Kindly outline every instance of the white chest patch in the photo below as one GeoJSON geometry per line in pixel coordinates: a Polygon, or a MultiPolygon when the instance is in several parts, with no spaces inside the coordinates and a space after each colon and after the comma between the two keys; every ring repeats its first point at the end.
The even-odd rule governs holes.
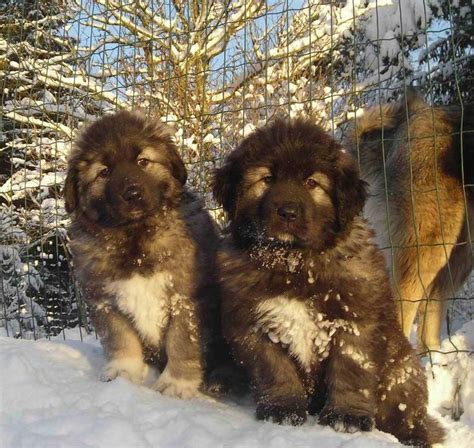
{"type": "Polygon", "coordinates": [[[331,339],[342,323],[325,320],[323,314],[312,312],[305,303],[298,300],[284,297],[277,297],[263,301],[258,305],[257,310],[258,321],[257,328],[267,334],[272,342],[281,344],[288,349],[289,353],[296,358],[304,369],[310,369],[312,362],[324,360],[329,354],[331,339]]]}
{"type": "Polygon", "coordinates": [[[135,275],[126,280],[121,280],[110,283],[105,289],[106,292],[114,296],[116,306],[125,314],[133,320],[135,327],[139,334],[153,344],[158,345],[162,335],[163,329],[167,326],[171,313],[171,302],[167,288],[172,283],[172,278],[170,274],[166,272],[161,272],[148,277],[144,277],[139,275],[135,275]]]}

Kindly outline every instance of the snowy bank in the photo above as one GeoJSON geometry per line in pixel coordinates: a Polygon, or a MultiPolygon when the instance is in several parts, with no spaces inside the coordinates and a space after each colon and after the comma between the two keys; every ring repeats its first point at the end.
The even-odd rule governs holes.
{"type": "MultiPolygon", "coordinates": [[[[210,399],[182,401],[164,397],[144,386],[137,386],[120,379],[107,383],[100,383],[98,378],[103,359],[102,348],[92,336],[81,342],[76,340],[30,341],[0,337],[0,445],[4,448],[46,447],[50,448],[133,447],[213,448],[222,447],[249,448],[253,447],[304,448],[315,446],[326,448],[339,447],[360,448],[400,446],[393,436],[376,431],[369,433],[341,434],[316,424],[314,418],[302,427],[281,426],[256,421],[253,414],[254,408],[250,400],[240,404],[230,400],[217,402],[210,399]]],[[[473,382],[474,360],[466,354],[458,355],[449,355],[450,367],[437,366],[433,368],[437,380],[430,380],[430,389],[433,393],[433,413],[439,417],[449,432],[448,439],[444,446],[456,448],[474,446],[474,386],[473,382]],[[464,413],[458,422],[451,421],[449,410],[452,382],[463,381],[464,413]],[[443,410],[444,416],[438,414],[437,409],[443,410]]],[[[474,347],[474,321],[463,327],[455,336],[455,343],[462,348],[474,347]]]]}

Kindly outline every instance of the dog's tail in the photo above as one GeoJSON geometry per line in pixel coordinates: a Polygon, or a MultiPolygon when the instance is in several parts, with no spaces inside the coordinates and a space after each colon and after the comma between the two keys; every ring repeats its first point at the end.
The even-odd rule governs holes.
{"type": "Polygon", "coordinates": [[[429,446],[433,446],[434,444],[441,443],[445,440],[446,432],[439,422],[434,418],[428,415],[425,423],[427,434],[427,441],[429,446]]]}
{"type": "MultiPolygon", "coordinates": [[[[452,159],[456,168],[457,175],[466,187],[469,194],[474,196],[474,104],[465,104],[461,107],[457,105],[441,107],[445,112],[442,118],[439,114],[435,117],[432,113],[429,106],[415,88],[408,87],[404,98],[397,102],[388,103],[378,106],[374,106],[368,109],[359,117],[352,122],[349,133],[345,142],[350,151],[355,154],[358,149],[358,144],[362,142],[379,142],[385,138],[390,139],[390,133],[404,123],[408,122],[414,115],[421,116],[426,113],[427,120],[440,120],[449,124],[450,132],[454,137],[452,147],[452,159]]],[[[379,144],[365,146],[365,151],[380,151],[379,144]]],[[[414,128],[411,132],[419,132],[414,128]]]]}
{"type": "Polygon", "coordinates": [[[442,443],[446,438],[446,431],[438,421],[434,417],[428,416],[428,421],[427,421],[429,436],[429,441],[432,445],[436,443],[442,443]]]}
{"type": "Polygon", "coordinates": [[[426,414],[424,417],[414,421],[408,426],[407,422],[402,419],[396,428],[392,428],[388,431],[397,437],[400,442],[404,445],[427,448],[432,447],[433,445],[441,443],[445,440],[446,432],[439,422],[434,418],[426,414]]]}
{"type": "Polygon", "coordinates": [[[352,139],[355,141],[359,141],[371,133],[379,133],[389,131],[397,127],[401,123],[406,121],[415,112],[425,108],[429,107],[416,89],[408,86],[405,97],[401,100],[396,102],[388,103],[378,106],[373,106],[368,109],[359,117],[353,122],[352,139]]]}

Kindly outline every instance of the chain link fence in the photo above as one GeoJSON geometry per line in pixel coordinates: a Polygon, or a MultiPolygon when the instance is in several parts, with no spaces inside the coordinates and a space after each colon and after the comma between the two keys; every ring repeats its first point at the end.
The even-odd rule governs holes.
{"type": "MultiPolygon", "coordinates": [[[[0,120],[0,325],[9,337],[36,338],[66,335],[69,328],[90,332],[87,311],[74,282],[73,267],[67,247],[67,217],[62,196],[68,153],[78,128],[102,115],[123,108],[140,108],[174,125],[179,148],[190,173],[189,185],[200,192],[216,220],[223,220],[222,212],[213,206],[208,186],[212,170],[243,136],[277,116],[310,116],[341,140],[349,123],[364,107],[396,100],[411,84],[421,90],[430,104],[468,104],[474,102],[473,8],[470,0],[349,1],[155,0],[3,0],[0,4],[0,77],[2,114],[0,120]]],[[[472,318],[473,277],[462,291],[453,292],[449,305],[449,332],[472,318]]]]}

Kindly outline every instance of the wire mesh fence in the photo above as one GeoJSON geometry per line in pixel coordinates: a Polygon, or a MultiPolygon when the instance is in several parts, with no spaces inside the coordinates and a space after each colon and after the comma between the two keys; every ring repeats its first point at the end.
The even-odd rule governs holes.
{"type": "MultiPolygon", "coordinates": [[[[61,193],[69,150],[80,126],[105,114],[123,108],[140,108],[175,126],[175,137],[190,175],[189,185],[201,193],[216,220],[223,221],[222,212],[212,204],[209,186],[212,170],[221,163],[222,158],[243,137],[277,116],[310,116],[338,138],[343,140],[351,121],[359,116],[365,107],[400,99],[410,85],[416,86],[432,105],[455,104],[462,106],[474,103],[472,5],[470,0],[348,1],[232,0],[213,1],[183,0],[4,0],[0,5],[0,81],[2,88],[2,114],[0,124],[0,212],[1,298],[0,324],[9,336],[27,338],[51,337],[71,327],[91,332],[86,309],[74,281],[73,266],[67,247],[67,218],[61,193]]],[[[450,332],[472,318],[473,277],[462,290],[449,293],[448,328],[450,332]]]]}

